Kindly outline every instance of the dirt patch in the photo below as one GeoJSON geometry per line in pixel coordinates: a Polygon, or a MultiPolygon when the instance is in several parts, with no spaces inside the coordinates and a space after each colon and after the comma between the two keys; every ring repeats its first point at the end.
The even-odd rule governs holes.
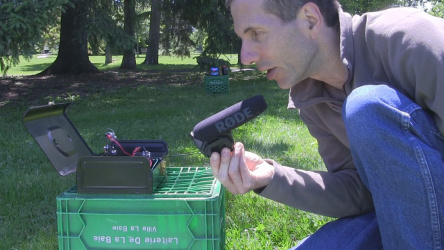
{"type": "Polygon", "coordinates": [[[12,104],[23,101],[33,104],[41,104],[42,99],[54,99],[58,97],[63,98],[79,95],[84,96],[110,90],[116,90],[125,87],[137,87],[141,85],[150,85],[154,84],[171,85],[181,85],[194,84],[197,82],[202,82],[203,73],[194,70],[156,71],[149,70],[137,72],[129,71],[116,70],[95,74],[72,76],[31,76],[9,77],[0,77],[0,107],[6,104],[12,104]]]}

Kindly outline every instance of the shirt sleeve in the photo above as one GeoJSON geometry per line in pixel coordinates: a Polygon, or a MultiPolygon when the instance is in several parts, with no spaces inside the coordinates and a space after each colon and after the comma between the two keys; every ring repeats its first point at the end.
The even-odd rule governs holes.
{"type": "Polygon", "coordinates": [[[327,171],[307,171],[281,165],[274,161],[268,161],[274,165],[275,173],[270,184],[265,187],[259,194],[265,197],[305,211],[332,217],[344,217],[354,215],[363,214],[374,210],[373,202],[370,193],[360,178],[353,162],[349,148],[342,119],[338,110],[332,112],[331,104],[322,103],[301,110],[301,117],[311,133],[318,141],[318,150],[326,165],[327,171]],[[329,120],[329,128],[323,121],[324,118],[329,120]],[[329,109],[329,114],[322,114],[329,109]]]}

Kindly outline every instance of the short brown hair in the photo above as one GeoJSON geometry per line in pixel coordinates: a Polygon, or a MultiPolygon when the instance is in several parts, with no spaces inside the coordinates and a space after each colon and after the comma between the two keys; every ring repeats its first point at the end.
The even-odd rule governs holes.
{"type": "MultiPolygon", "coordinates": [[[[336,0],[266,0],[264,4],[264,9],[268,12],[277,16],[280,17],[283,22],[289,22],[295,19],[298,12],[303,5],[308,2],[312,2],[318,6],[325,20],[328,27],[333,27],[339,23],[339,19],[338,10],[340,7],[340,3],[336,0]]],[[[226,0],[226,4],[227,8],[230,8],[231,4],[234,0],[226,0]]]]}

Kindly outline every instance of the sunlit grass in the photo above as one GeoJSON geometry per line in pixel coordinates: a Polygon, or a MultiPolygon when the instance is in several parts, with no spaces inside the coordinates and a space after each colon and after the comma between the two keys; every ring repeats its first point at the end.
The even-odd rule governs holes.
{"type": "MultiPolygon", "coordinates": [[[[257,153],[266,158],[272,158],[285,165],[301,167],[305,169],[323,169],[322,161],[317,153],[316,142],[302,123],[296,110],[286,110],[288,93],[278,88],[274,82],[267,81],[262,73],[252,71],[230,74],[230,92],[225,94],[206,94],[202,84],[195,83],[184,85],[143,85],[136,87],[125,87],[112,92],[103,91],[85,96],[80,95],[72,100],[66,113],[87,143],[95,153],[101,153],[106,142],[103,134],[110,128],[115,131],[119,139],[161,139],[167,142],[170,156],[166,160],[169,166],[181,167],[188,166],[208,166],[208,159],[199,153],[190,138],[189,133],[199,121],[239,101],[261,93],[268,103],[268,108],[263,114],[233,131],[233,135],[236,141],[242,141],[247,149],[257,153]]],[[[75,175],[60,177],[21,122],[22,116],[30,104],[27,100],[22,100],[12,105],[5,105],[0,108],[0,148],[0,224],[0,249],[57,249],[56,196],[73,185],[75,181],[75,175]]],[[[227,249],[287,249],[331,219],[297,210],[260,197],[253,193],[239,196],[227,195],[226,206],[226,240],[225,244],[227,249]]],[[[183,59],[162,58],[177,66],[183,59]]],[[[100,64],[103,57],[92,58],[91,62],[100,64]]],[[[33,67],[32,63],[23,67],[29,69],[33,67]]],[[[32,72],[22,70],[20,74],[32,72]]]]}
{"type": "MultiPolygon", "coordinates": [[[[22,57],[20,57],[20,63],[17,65],[10,68],[7,73],[7,76],[34,75],[41,72],[52,64],[58,56],[55,54],[34,54],[29,60],[22,57]]],[[[197,62],[195,57],[200,55],[198,53],[194,53],[187,57],[163,56],[159,56],[159,65],[143,65],[145,58],[145,54],[140,54],[136,55],[137,70],[142,70],[149,69],[154,70],[177,69],[190,69],[192,65],[197,68],[197,62]]],[[[108,64],[105,64],[105,57],[101,55],[102,56],[89,56],[90,62],[94,64],[99,70],[105,71],[119,68],[122,62],[123,55],[116,55],[112,56],[112,63],[108,64]]],[[[237,55],[231,54],[223,55],[220,58],[228,61],[232,64],[237,64],[237,55]]]]}

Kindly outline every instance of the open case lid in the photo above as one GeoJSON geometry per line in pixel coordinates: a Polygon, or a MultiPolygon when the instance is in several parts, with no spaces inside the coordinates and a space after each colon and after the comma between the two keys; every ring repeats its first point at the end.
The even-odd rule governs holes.
{"type": "Polygon", "coordinates": [[[63,104],[59,104],[39,106],[29,108],[23,117],[23,122],[25,126],[37,142],[57,171],[60,175],[65,176],[76,171],[78,160],[84,156],[94,156],[91,150],[68,118],[65,113],[66,108],[71,104],[69,103],[65,103],[63,104]]]}

